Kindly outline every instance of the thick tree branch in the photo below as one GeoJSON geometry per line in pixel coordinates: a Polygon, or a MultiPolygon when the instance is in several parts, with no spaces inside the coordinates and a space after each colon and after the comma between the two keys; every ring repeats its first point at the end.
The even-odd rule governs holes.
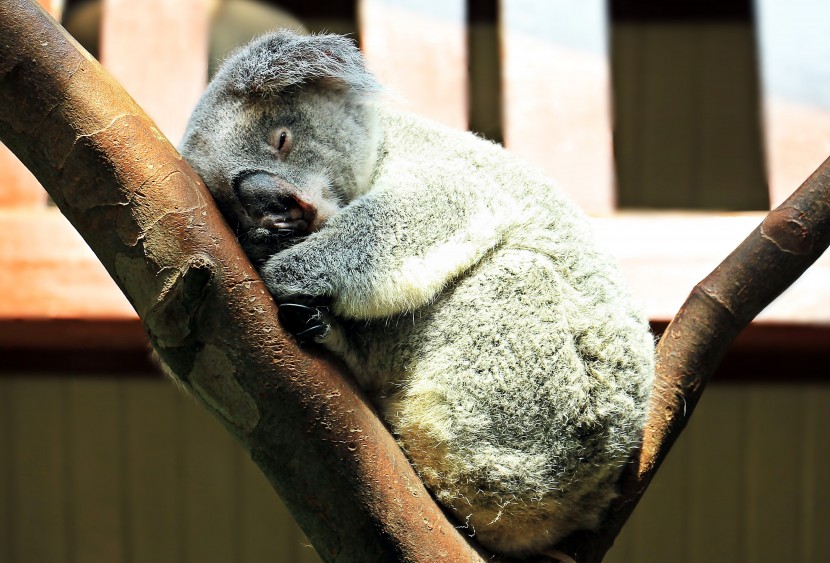
{"type": "Polygon", "coordinates": [[[621,495],[615,502],[603,528],[595,532],[578,535],[570,539],[568,551],[581,562],[601,561],[649,484],[654,474],[685,426],[707,383],[734,339],[762,310],[794,282],[820,257],[830,244],[830,158],[827,159],[791,197],[770,213],[754,231],[707,277],[696,286],[664,333],[657,347],[657,375],[649,411],[649,420],[639,458],[621,480],[621,495]]]}
{"type": "MultiPolygon", "coordinates": [[[[26,0],[4,0],[0,5],[0,137],[36,175],[133,303],[160,355],[247,448],[327,561],[482,561],[433,502],[383,425],[358,391],[329,362],[303,354],[279,328],[274,303],[224,223],[198,178],[123,90],[44,13],[26,0]]],[[[572,537],[568,547],[579,562],[601,560],[691,414],[704,387],[732,340],[761,310],[805,271],[830,243],[830,159],[790,199],[779,207],[708,277],[695,288],[658,345],[658,376],[640,458],[623,479],[621,492],[602,530],[572,537]]]]}
{"type": "Polygon", "coordinates": [[[25,0],[4,0],[0,5],[0,137],[36,175],[64,214],[81,233],[133,304],[160,356],[237,437],[270,480],[326,561],[482,561],[431,499],[399,448],[361,395],[328,361],[310,357],[296,348],[279,327],[273,301],[222,220],[203,184],[148,118],[100,66],[37,6],[25,0]]]}

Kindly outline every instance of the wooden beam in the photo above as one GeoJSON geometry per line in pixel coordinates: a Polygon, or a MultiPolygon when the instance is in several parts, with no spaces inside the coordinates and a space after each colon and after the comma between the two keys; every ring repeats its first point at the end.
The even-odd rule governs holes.
{"type": "MultiPolygon", "coordinates": [[[[623,271],[635,293],[644,303],[651,321],[664,322],[673,318],[693,287],[727,256],[763,219],[764,213],[717,214],[713,213],[632,213],[618,213],[613,217],[594,219],[594,227],[600,240],[618,259],[623,271]]],[[[754,323],[809,326],[814,325],[830,325],[830,256],[824,255],[794,284],[755,319],[754,323]]]]}
{"type": "MultiPolygon", "coordinates": [[[[134,311],[86,244],[55,208],[32,210],[0,211],[0,327],[0,344],[22,345],[27,338],[38,338],[33,330],[8,329],[14,323],[25,321],[44,327],[46,321],[75,322],[70,332],[54,331],[40,337],[71,342],[88,342],[85,331],[107,340],[108,331],[96,332],[94,324],[138,322],[134,311]]],[[[693,286],[718,264],[763,219],[760,213],[730,214],[656,213],[622,213],[592,220],[599,240],[618,260],[634,292],[643,301],[650,319],[656,323],[664,323],[673,317],[693,286]]],[[[754,324],[765,326],[830,326],[830,256],[824,256],[786,292],[760,315],[754,324]]],[[[121,337],[113,333],[112,338],[117,344],[121,337]]]]}
{"type": "Polygon", "coordinates": [[[36,0],[55,20],[60,21],[64,6],[64,0],[36,0]]]}
{"type": "Polygon", "coordinates": [[[36,179],[26,168],[4,145],[0,144],[0,208],[23,207],[44,207],[47,201],[47,194],[36,179]]]}
{"type": "Polygon", "coordinates": [[[82,319],[121,320],[137,318],[133,309],[89,247],[76,231],[55,207],[28,210],[0,210],[0,319],[82,319]]]}
{"type": "Polygon", "coordinates": [[[615,207],[611,122],[606,3],[600,0],[593,0],[576,3],[560,0],[549,2],[518,1],[502,3],[500,23],[502,42],[504,141],[508,148],[544,170],[590,214],[609,214],[615,207]]]}
{"type": "Polygon", "coordinates": [[[830,4],[817,0],[794,0],[786,2],[771,0],[759,0],[756,4],[762,80],[761,85],[767,161],[771,197],[774,207],[790,195],[796,185],[822,162],[830,152],[830,68],[827,63],[830,58],[830,37],[826,32],[826,23],[830,17],[830,4]]]}
{"type": "Polygon", "coordinates": [[[207,81],[209,18],[212,0],[143,0],[139,2],[128,0],[104,0],[101,45],[101,59],[105,67],[143,108],[172,142],[177,143],[183,133],[189,115],[201,94],[207,81]]]}
{"type": "MultiPolygon", "coordinates": [[[[0,208],[23,207],[43,207],[47,201],[47,194],[28,169],[0,142],[0,208]]],[[[54,18],[60,20],[63,8],[63,0],[38,0],[39,4],[54,18]]]]}
{"type": "Polygon", "coordinates": [[[463,0],[449,0],[425,3],[409,0],[391,2],[387,0],[361,0],[358,6],[358,19],[360,31],[361,46],[369,68],[386,88],[391,97],[406,109],[429,117],[459,129],[467,129],[467,66],[465,13],[463,0]]]}

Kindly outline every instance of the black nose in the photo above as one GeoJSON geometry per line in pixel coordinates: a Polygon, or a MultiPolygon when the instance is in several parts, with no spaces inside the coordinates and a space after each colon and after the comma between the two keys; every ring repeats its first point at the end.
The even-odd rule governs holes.
{"type": "Polygon", "coordinates": [[[233,188],[240,202],[252,218],[259,218],[271,214],[284,214],[289,208],[294,206],[294,201],[290,193],[294,191],[289,183],[275,175],[267,172],[257,171],[243,174],[234,179],[233,188]]]}

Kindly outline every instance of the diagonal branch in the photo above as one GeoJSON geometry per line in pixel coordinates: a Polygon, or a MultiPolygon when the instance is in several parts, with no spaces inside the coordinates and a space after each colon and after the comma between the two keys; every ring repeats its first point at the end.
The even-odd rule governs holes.
{"type": "Polygon", "coordinates": [[[482,561],[432,500],[397,445],[360,393],[330,362],[304,354],[279,328],[274,302],[229,231],[200,180],[137,105],[106,72],[37,6],[26,0],[2,0],[0,12],[0,137],[35,174],[64,214],[87,241],[137,311],[158,354],[240,441],[268,478],[326,561],[482,561]]]}
{"type": "MultiPolygon", "coordinates": [[[[28,0],[2,0],[0,10],[0,137],[36,175],[66,216],[82,234],[135,307],[162,358],[243,444],[286,502],[324,559],[332,561],[481,561],[430,498],[404,456],[362,396],[327,360],[310,357],[295,347],[278,326],[274,303],[225,225],[199,179],[123,90],[50,19],[28,0]]],[[[830,159],[789,200],[769,215],[756,231],[705,280],[698,285],[664,335],[658,348],[658,375],[641,457],[623,479],[622,492],[602,530],[573,537],[569,547],[580,562],[601,560],[690,415],[706,383],[730,343],[758,312],[802,274],[830,244],[830,159]]]]}
{"type": "Polygon", "coordinates": [[[622,478],[620,496],[616,500],[601,530],[576,535],[569,539],[568,552],[574,554],[580,562],[600,561],[625,523],[676,439],[684,428],[707,383],[734,339],[762,310],[794,282],[820,257],[830,244],[830,158],[828,158],[791,197],[770,213],[754,231],[707,277],[696,286],[662,336],[656,352],[657,372],[642,449],[638,460],[622,478]]]}

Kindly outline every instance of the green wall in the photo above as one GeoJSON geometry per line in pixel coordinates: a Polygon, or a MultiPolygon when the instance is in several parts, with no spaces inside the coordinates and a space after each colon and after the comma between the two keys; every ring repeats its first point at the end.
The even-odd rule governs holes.
{"type": "MultiPolygon", "coordinates": [[[[312,562],[318,558],[253,464],[216,420],[167,381],[150,377],[52,377],[27,374],[0,377],[0,561],[11,563],[312,562]]],[[[714,385],[709,388],[690,424],[607,559],[612,562],[825,562],[830,549],[830,493],[828,441],[830,434],[830,385],[714,385]]]]}

